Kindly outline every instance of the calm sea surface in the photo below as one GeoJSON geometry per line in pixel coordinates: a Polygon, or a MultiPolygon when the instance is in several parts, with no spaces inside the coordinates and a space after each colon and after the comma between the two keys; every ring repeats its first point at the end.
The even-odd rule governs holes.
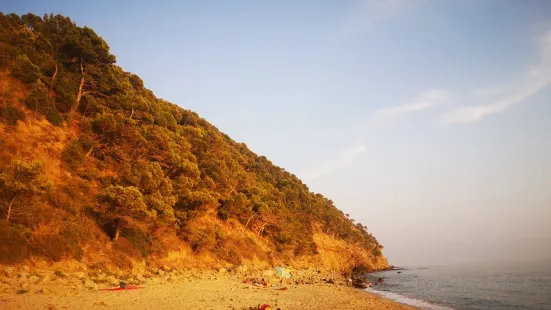
{"type": "Polygon", "coordinates": [[[373,279],[379,277],[385,278],[382,284],[366,290],[396,301],[413,305],[423,309],[430,309],[485,310],[494,309],[505,310],[532,309],[551,310],[551,262],[511,265],[487,265],[440,266],[421,268],[412,268],[400,271],[386,271],[369,274],[368,278],[373,279]]]}

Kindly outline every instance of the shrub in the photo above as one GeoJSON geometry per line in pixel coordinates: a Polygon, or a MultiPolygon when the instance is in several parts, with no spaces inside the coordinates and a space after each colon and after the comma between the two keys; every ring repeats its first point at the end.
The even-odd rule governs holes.
{"type": "Polygon", "coordinates": [[[35,255],[41,256],[54,262],[58,262],[65,258],[72,256],[72,249],[70,245],[64,237],[56,233],[52,232],[47,234],[36,234],[31,237],[30,246],[32,254],[35,255]]]}
{"type": "Polygon", "coordinates": [[[28,242],[26,237],[24,233],[5,222],[0,222],[0,264],[14,264],[20,262],[26,258],[27,258],[29,253],[28,248],[28,242]]]}
{"type": "Polygon", "coordinates": [[[5,167],[0,172],[0,198],[3,213],[5,211],[5,220],[9,222],[20,215],[26,215],[23,217],[28,217],[29,206],[31,205],[30,201],[38,195],[49,191],[51,184],[48,180],[44,178],[43,171],[43,163],[37,160],[31,161],[23,160],[19,158],[15,158],[5,167]]]}
{"type": "Polygon", "coordinates": [[[88,137],[82,137],[78,139],[71,141],[66,147],[62,154],[62,159],[67,163],[68,163],[71,168],[75,168],[83,164],[86,157],[86,153],[87,153],[91,150],[95,143],[93,140],[88,137]]]}
{"type": "Polygon", "coordinates": [[[25,101],[26,106],[35,111],[39,111],[42,106],[47,105],[51,102],[51,98],[48,95],[48,91],[45,85],[41,81],[37,81],[33,86],[29,95],[25,101]]]}
{"type": "Polygon", "coordinates": [[[87,232],[87,227],[76,224],[78,223],[70,222],[72,223],[67,223],[65,228],[60,234],[66,241],[71,250],[71,254],[77,261],[81,261],[83,254],[82,248],[80,247],[80,243],[86,239],[90,237],[91,234],[87,232]]]}
{"type": "Polygon", "coordinates": [[[26,55],[18,55],[15,60],[12,73],[13,75],[21,80],[26,83],[30,83],[34,82],[38,80],[40,76],[40,71],[39,67],[32,63],[26,55]]]}
{"type": "Polygon", "coordinates": [[[229,211],[227,207],[223,206],[222,206],[217,209],[217,216],[222,220],[228,220],[229,216],[229,211]]]}
{"type": "Polygon", "coordinates": [[[44,115],[49,122],[53,125],[55,126],[59,126],[63,123],[63,119],[55,106],[53,106],[45,112],[44,115]]]}
{"type": "Polygon", "coordinates": [[[0,107],[0,119],[4,120],[8,125],[12,125],[12,126],[16,125],[19,120],[23,121],[26,119],[26,115],[22,110],[17,107],[12,105],[8,105],[6,108],[0,107]]]}
{"type": "Polygon", "coordinates": [[[138,229],[124,229],[122,234],[129,242],[135,246],[138,250],[142,257],[148,257],[152,253],[151,244],[151,237],[146,233],[138,229]]]}
{"type": "Polygon", "coordinates": [[[83,164],[85,158],[85,154],[81,144],[79,140],[74,140],[67,144],[65,149],[62,154],[62,159],[73,169],[83,164]]]}
{"type": "Polygon", "coordinates": [[[53,99],[49,96],[47,87],[39,80],[34,84],[30,94],[25,101],[26,106],[33,110],[38,112],[45,116],[48,121],[55,126],[59,126],[63,121],[54,103],[53,99]]]}
{"type": "Polygon", "coordinates": [[[190,245],[195,253],[204,250],[213,249],[217,242],[216,233],[217,232],[213,229],[204,228],[206,229],[196,229],[187,231],[187,240],[190,245]]]}

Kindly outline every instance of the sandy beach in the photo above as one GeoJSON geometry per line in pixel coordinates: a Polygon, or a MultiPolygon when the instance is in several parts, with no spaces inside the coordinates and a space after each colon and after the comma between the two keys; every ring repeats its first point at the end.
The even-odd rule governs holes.
{"type": "Polygon", "coordinates": [[[24,293],[0,293],[0,308],[5,309],[146,309],[246,309],[267,303],[274,309],[413,309],[414,308],[377,297],[361,290],[341,285],[324,283],[267,287],[257,287],[253,285],[244,283],[236,278],[224,275],[197,279],[187,279],[177,283],[157,283],[150,281],[144,284],[142,289],[119,291],[101,291],[96,288],[74,287],[68,289],[54,283],[46,285],[36,286],[24,293]],[[288,289],[282,291],[283,286],[288,289]]]}

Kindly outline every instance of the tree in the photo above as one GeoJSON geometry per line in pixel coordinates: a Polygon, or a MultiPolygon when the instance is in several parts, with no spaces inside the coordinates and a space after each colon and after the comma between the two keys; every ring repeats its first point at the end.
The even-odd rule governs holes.
{"type": "MultiPolygon", "coordinates": [[[[195,113],[155,97],[140,78],[115,65],[115,59],[104,40],[89,28],[77,26],[70,18],[51,14],[41,18],[30,13],[20,18],[15,14],[5,15],[0,12],[0,72],[0,79],[8,75],[19,83],[12,83],[0,97],[8,100],[7,104],[0,104],[0,121],[13,125],[25,117],[27,109],[22,109],[19,102],[23,102],[31,109],[43,114],[52,124],[62,124],[60,113],[70,121],[73,114],[83,111],[79,123],[67,129],[72,139],[66,146],[61,158],[68,164],[58,167],[77,173],[61,183],[78,181],[90,188],[100,187],[97,206],[97,216],[111,225],[110,236],[116,239],[122,232],[129,241],[136,230],[144,235],[176,224],[180,227],[179,236],[191,243],[210,244],[217,239],[212,232],[204,233],[203,217],[211,217],[216,213],[220,219],[234,221],[222,226],[221,230],[238,223],[261,237],[284,257],[291,258],[303,255],[315,254],[314,233],[320,231],[333,237],[364,247],[366,254],[376,253],[377,240],[367,232],[367,228],[336,208],[332,201],[319,194],[312,193],[296,176],[275,165],[263,156],[256,155],[244,144],[236,142],[195,113]],[[24,83],[28,92],[15,93],[20,82],[24,83]],[[153,219],[156,225],[144,226],[153,219]],[[187,233],[201,238],[187,238],[187,233]]],[[[5,205],[7,216],[16,222],[13,211],[33,196],[33,188],[12,186],[14,173],[1,162],[2,186],[1,213],[5,205]],[[11,193],[20,189],[16,199],[11,193]]],[[[7,158],[18,152],[27,154],[27,150],[10,142],[8,147],[1,148],[5,137],[0,135],[0,157],[7,158]]],[[[94,202],[72,195],[69,200],[82,210],[94,202]]],[[[4,132],[8,135],[23,128],[19,126],[4,132]]],[[[36,114],[32,112],[27,119],[34,123],[36,114]]]]}
{"type": "Polygon", "coordinates": [[[55,84],[59,71],[59,63],[62,56],[60,51],[69,32],[77,26],[72,22],[70,18],[58,15],[49,14],[51,15],[45,15],[43,20],[41,36],[49,47],[54,65],[54,71],[51,78],[50,85],[50,90],[52,90],[55,84]]]}
{"type": "Polygon", "coordinates": [[[117,185],[115,186],[111,185],[100,193],[98,199],[100,203],[98,210],[109,220],[113,221],[115,226],[115,233],[113,239],[115,242],[119,237],[121,228],[130,226],[136,223],[136,220],[155,219],[156,215],[156,212],[148,209],[141,193],[138,188],[131,186],[126,187],[117,185]]]}
{"type": "Polygon", "coordinates": [[[4,170],[0,175],[0,194],[5,210],[5,221],[10,222],[15,208],[22,208],[25,202],[33,196],[43,193],[50,185],[41,178],[43,164],[39,161],[27,161],[19,159],[14,159],[4,170]]]}
{"type": "Polygon", "coordinates": [[[57,126],[58,126],[62,123],[62,119],[56,107],[53,99],[48,94],[48,90],[46,86],[39,80],[33,86],[29,95],[25,101],[26,106],[33,110],[38,112],[44,115],[49,122],[57,126]]]}
{"type": "Polygon", "coordinates": [[[113,64],[116,60],[115,56],[109,53],[109,47],[107,43],[91,29],[87,27],[75,28],[71,33],[67,34],[65,43],[63,46],[63,51],[71,61],[77,64],[80,74],[80,80],[76,100],[70,111],[70,116],[77,110],[84,91],[86,80],[93,80],[93,76],[87,74],[90,69],[98,69],[96,67],[113,64]]]}
{"type": "Polygon", "coordinates": [[[154,210],[166,220],[170,222],[175,221],[173,207],[176,202],[176,198],[173,194],[173,187],[170,179],[165,177],[160,165],[156,162],[139,161],[130,168],[125,177],[126,182],[139,189],[143,197],[143,200],[149,209],[154,210]]]}

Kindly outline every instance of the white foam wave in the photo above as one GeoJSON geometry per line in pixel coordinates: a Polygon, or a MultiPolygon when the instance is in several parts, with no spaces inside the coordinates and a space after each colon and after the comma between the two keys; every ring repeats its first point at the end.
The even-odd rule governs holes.
{"type": "Polygon", "coordinates": [[[412,298],[395,293],[386,291],[380,291],[368,288],[364,290],[366,291],[375,294],[384,298],[393,300],[400,303],[409,305],[425,310],[455,310],[449,307],[433,304],[423,300],[412,298]]]}

